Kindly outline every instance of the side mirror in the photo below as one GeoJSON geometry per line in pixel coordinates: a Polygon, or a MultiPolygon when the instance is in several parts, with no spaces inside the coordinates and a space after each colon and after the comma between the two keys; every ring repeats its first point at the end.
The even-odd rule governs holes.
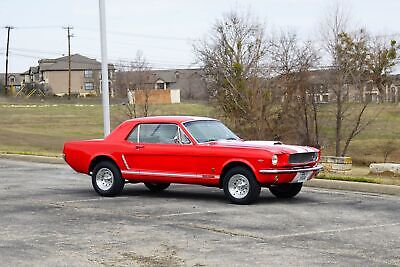
{"type": "Polygon", "coordinates": [[[181,143],[178,136],[175,136],[173,139],[174,143],[177,144],[181,144],[181,143]]]}

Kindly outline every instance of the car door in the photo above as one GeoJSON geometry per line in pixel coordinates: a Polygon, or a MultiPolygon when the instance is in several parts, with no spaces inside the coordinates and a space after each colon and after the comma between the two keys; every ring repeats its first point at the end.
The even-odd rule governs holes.
{"type": "Polygon", "coordinates": [[[171,123],[145,123],[137,126],[137,132],[133,131],[137,136],[136,142],[132,142],[132,152],[126,156],[127,163],[134,171],[139,172],[142,179],[157,180],[169,178],[172,181],[178,181],[182,178],[196,178],[196,159],[193,155],[193,145],[190,143],[183,143],[180,138],[181,134],[178,125],[171,123]]]}

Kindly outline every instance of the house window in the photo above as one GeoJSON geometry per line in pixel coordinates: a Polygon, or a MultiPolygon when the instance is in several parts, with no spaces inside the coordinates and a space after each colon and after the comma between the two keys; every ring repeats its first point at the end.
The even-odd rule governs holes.
{"type": "Polygon", "coordinates": [[[84,70],[84,77],[87,78],[92,78],[93,76],[93,70],[84,70]]]}
{"type": "Polygon", "coordinates": [[[94,88],[94,86],[92,82],[86,82],[84,85],[85,90],[93,90],[94,88]]]}
{"type": "Polygon", "coordinates": [[[156,89],[164,89],[165,87],[165,83],[163,82],[157,82],[156,85],[156,89]]]}

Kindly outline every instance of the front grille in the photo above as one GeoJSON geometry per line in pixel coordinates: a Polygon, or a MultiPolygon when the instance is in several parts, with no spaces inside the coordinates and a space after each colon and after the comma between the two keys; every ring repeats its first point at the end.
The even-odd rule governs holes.
{"type": "Polygon", "coordinates": [[[289,163],[292,164],[298,164],[311,162],[317,160],[318,154],[317,156],[317,152],[309,152],[305,153],[301,153],[291,154],[289,156],[289,163]]]}

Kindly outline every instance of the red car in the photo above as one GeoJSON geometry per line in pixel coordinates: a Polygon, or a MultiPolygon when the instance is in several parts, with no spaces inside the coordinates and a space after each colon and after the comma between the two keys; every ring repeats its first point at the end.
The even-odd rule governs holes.
{"type": "Polygon", "coordinates": [[[278,198],[289,198],[298,194],[302,187],[303,182],[315,176],[322,168],[318,163],[320,156],[320,150],[310,147],[285,145],[279,142],[267,141],[245,141],[241,139],[219,121],[211,118],[184,116],[158,116],[154,117],[138,118],[125,121],[103,140],[72,141],[65,143],[63,152],[66,161],[75,171],[92,176],[92,183],[96,192],[103,196],[115,196],[121,192],[125,183],[134,183],[143,182],[150,191],[161,191],[165,189],[172,183],[195,184],[223,188],[225,194],[230,201],[237,204],[248,204],[257,200],[260,193],[261,187],[267,187],[278,198]]]}

